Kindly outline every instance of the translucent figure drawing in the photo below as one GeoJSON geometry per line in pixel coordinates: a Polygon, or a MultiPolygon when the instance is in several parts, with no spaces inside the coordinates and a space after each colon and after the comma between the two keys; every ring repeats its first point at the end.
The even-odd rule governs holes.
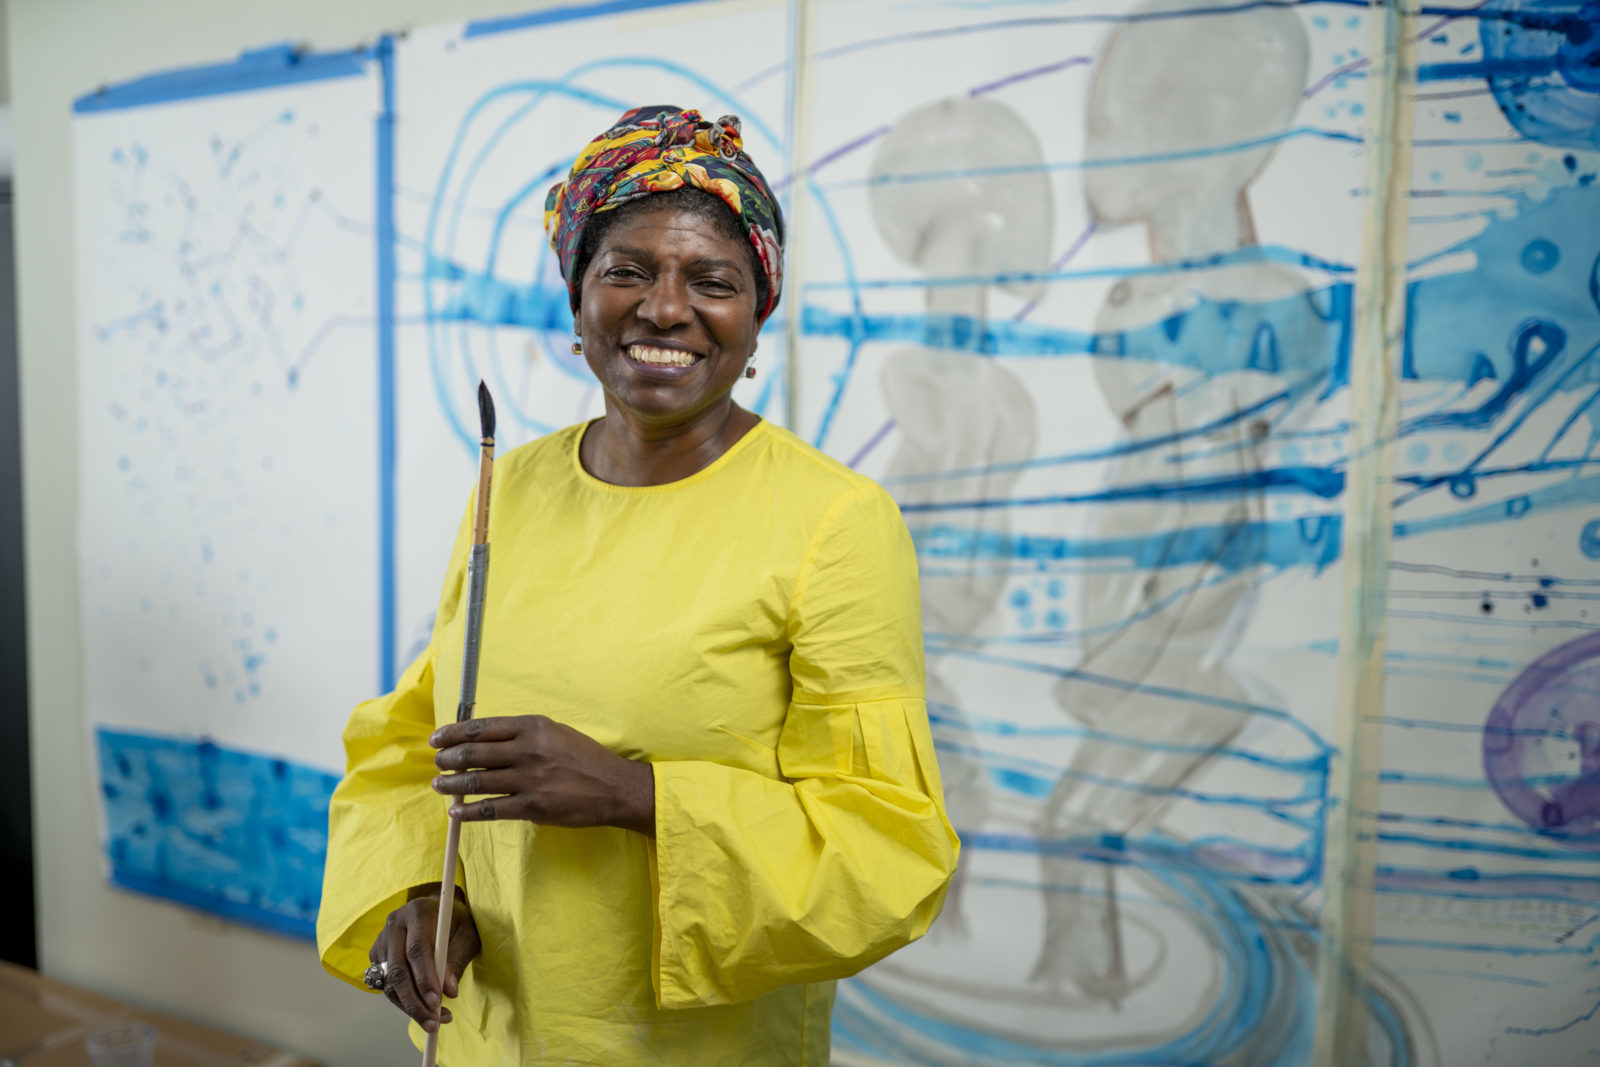
{"type": "MultiPolygon", "coordinates": [[[[1100,337],[1129,339],[1132,329],[1170,323],[1169,340],[1193,347],[1198,368],[1126,350],[1094,362],[1103,399],[1125,428],[1127,443],[1109,478],[1112,488],[1135,490],[1131,500],[1105,505],[1098,515],[1098,537],[1154,539],[1157,549],[1140,569],[1085,575],[1079,619],[1086,639],[1080,669],[1124,683],[1109,687],[1066,677],[1054,692],[1063,709],[1094,733],[1080,744],[1040,815],[1036,830],[1044,841],[1094,841],[1148,831],[1176,789],[1237,735],[1249,717],[1225,704],[1249,699],[1227,661],[1249,616],[1257,567],[1237,560],[1260,560],[1263,501],[1247,477],[1262,466],[1272,409],[1245,417],[1241,410],[1284,382],[1222,370],[1252,365],[1239,349],[1268,344],[1275,350],[1269,369],[1287,380],[1291,410],[1325,370],[1330,356],[1309,305],[1293,299],[1311,284],[1291,269],[1247,258],[1218,266],[1138,275],[1118,282],[1097,316],[1100,337]],[[1224,530],[1213,561],[1169,567],[1166,552],[1202,525],[1224,530]],[[1192,479],[1237,479],[1237,493],[1199,498],[1182,487],[1192,479]],[[1158,484],[1171,491],[1141,493],[1133,488],[1158,484]]],[[[1144,224],[1155,264],[1223,256],[1257,244],[1247,191],[1296,113],[1308,70],[1308,40],[1296,13],[1271,7],[1221,15],[1177,16],[1124,23],[1111,35],[1099,58],[1088,104],[1085,193],[1100,225],[1144,224]]],[[[1141,982],[1125,965],[1115,869],[1044,848],[1046,927],[1034,979],[1117,1004],[1141,982]]],[[[1136,9],[1143,14],[1175,9],[1182,0],[1158,0],[1136,9]]]]}
{"type": "MultiPolygon", "coordinates": [[[[988,276],[1016,276],[1001,287],[1024,300],[1038,297],[1053,235],[1053,199],[1043,168],[1044,154],[1032,130],[1010,109],[994,101],[968,98],[939,101],[903,116],[883,140],[874,159],[871,206],[879,232],[893,253],[934,281],[923,289],[929,319],[980,328],[988,313],[988,276]],[[897,181],[895,176],[939,174],[935,180],[897,181]]],[[[881,379],[885,400],[899,433],[885,478],[903,505],[1007,496],[1019,472],[988,469],[1030,458],[1035,448],[1035,405],[1021,380],[991,359],[966,352],[920,346],[898,350],[887,359],[881,379]],[[972,476],[939,477],[951,471],[986,471],[972,476]]],[[[952,560],[940,575],[923,577],[924,630],[945,645],[973,641],[1002,595],[1008,576],[990,560],[952,560]]],[[[976,830],[989,810],[986,771],[978,758],[953,749],[940,755],[950,817],[959,830],[976,830]]],[[[929,654],[927,668],[930,709],[948,735],[962,733],[965,720],[940,670],[939,655],[929,654]]],[[[987,534],[1005,534],[1010,524],[1006,508],[981,509],[972,521],[987,534]]],[[[937,933],[963,929],[960,874],[937,933]]]]}

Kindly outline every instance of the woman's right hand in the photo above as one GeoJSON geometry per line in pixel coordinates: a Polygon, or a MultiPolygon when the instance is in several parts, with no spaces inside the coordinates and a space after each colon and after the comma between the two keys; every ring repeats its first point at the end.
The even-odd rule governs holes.
{"type": "Polygon", "coordinates": [[[481,942],[465,896],[457,889],[451,915],[451,926],[443,991],[439,989],[434,951],[440,895],[439,883],[413,888],[406,904],[390,913],[385,926],[371,948],[369,959],[374,963],[388,963],[383,990],[388,999],[429,1033],[451,1020],[450,1011],[442,1008],[441,995],[454,998],[459,992],[459,979],[467,964],[480,953],[481,942]]]}

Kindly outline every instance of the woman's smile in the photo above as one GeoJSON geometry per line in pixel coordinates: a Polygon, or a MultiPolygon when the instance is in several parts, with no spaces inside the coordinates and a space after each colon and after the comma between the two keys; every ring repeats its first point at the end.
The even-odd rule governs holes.
{"type": "Polygon", "coordinates": [[[657,343],[632,343],[624,346],[623,351],[631,370],[642,378],[654,382],[668,382],[679,381],[690,376],[706,361],[704,355],[681,346],[657,343]]]}
{"type": "Polygon", "coordinates": [[[700,354],[681,348],[636,343],[626,347],[625,353],[633,362],[655,366],[689,367],[704,359],[700,354]]]}

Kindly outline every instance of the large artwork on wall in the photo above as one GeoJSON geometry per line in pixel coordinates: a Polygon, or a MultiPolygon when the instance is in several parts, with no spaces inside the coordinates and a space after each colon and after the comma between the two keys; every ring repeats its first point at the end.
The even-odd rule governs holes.
{"type": "MultiPolygon", "coordinates": [[[[796,429],[891,488],[920,547],[931,708],[952,812],[966,845],[956,891],[934,935],[840,988],[839,1043],[898,1062],[1305,1064],[1311,1056],[1337,690],[1356,275],[1363,227],[1370,29],[1360,9],[1330,4],[1211,6],[1147,0],[1136,4],[918,4],[915,34],[906,9],[815,4],[806,129],[821,192],[799,252],[806,343],[796,429]],[[939,72],[922,78],[873,79],[883,69],[939,72]]],[[[1371,1059],[1391,1064],[1472,1062],[1497,1047],[1507,1063],[1569,1062],[1595,1046],[1582,1024],[1593,1015],[1595,713],[1588,603],[1594,543],[1599,221],[1595,96],[1585,25],[1560,9],[1437,12],[1419,26],[1407,293],[1383,725],[1371,1059]]]]}
{"type": "Polygon", "coordinates": [[[309,937],[319,900],[327,797],[340,769],[339,722],[328,709],[361,700],[379,680],[377,514],[379,456],[375,279],[375,116],[380,100],[379,63],[364,53],[300,57],[287,48],[265,50],[223,67],[158,75],[81,98],[75,123],[79,284],[80,572],[88,704],[102,784],[109,869],[114,882],[309,937]]]}
{"type": "MultiPolygon", "coordinates": [[[[1311,1062],[1336,786],[1342,617],[1354,572],[1346,555],[1362,234],[1377,205],[1368,175],[1373,27],[1365,5],[1066,0],[708,0],[595,7],[421,30],[344,62],[343,73],[180,99],[94,93],[78,106],[84,617],[113,877],[123,884],[289,930],[306,928],[343,716],[425,641],[441,567],[473,478],[472,387],[489,382],[511,445],[599,413],[594,381],[570,352],[570,311],[541,227],[544,195],[583,142],[633,104],[668,103],[741,116],[751,152],[787,198],[793,229],[785,302],[761,339],[762,377],[741,385],[740,401],[885,484],[899,502],[920,554],[931,717],[964,862],[945,912],[929,937],[839,987],[834,1044],[842,1063],[1288,1066],[1311,1062]]],[[[1374,921],[1350,934],[1372,948],[1372,1065],[1558,1064],[1598,1054],[1600,917],[1600,533],[1600,94],[1595,11],[1552,0],[1431,7],[1414,21],[1404,306],[1385,573],[1387,646],[1376,761],[1374,921]]],[[[271,68],[272,52],[225,69],[271,68]]]]}

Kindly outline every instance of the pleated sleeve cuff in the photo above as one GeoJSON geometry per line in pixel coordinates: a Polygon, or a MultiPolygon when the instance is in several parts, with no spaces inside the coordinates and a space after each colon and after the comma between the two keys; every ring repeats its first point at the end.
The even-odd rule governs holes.
{"type": "Polygon", "coordinates": [[[656,814],[654,857],[656,933],[653,967],[658,1007],[679,1008],[747,1001],[787,984],[845,978],[924,934],[938,915],[960,846],[945,816],[924,703],[921,698],[791,705],[779,750],[785,780],[707,762],[656,763],[656,814]]]}
{"type": "MultiPolygon", "coordinates": [[[[337,876],[326,880],[317,925],[317,941],[322,964],[329,973],[365,991],[362,976],[369,964],[369,952],[391,912],[405,903],[411,888],[441,881],[447,825],[447,800],[429,790],[410,797],[358,800],[334,794],[330,810],[336,830],[329,843],[328,870],[337,876]]],[[[465,883],[459,863],[455,883],[464,889],[465,883]]]]}

